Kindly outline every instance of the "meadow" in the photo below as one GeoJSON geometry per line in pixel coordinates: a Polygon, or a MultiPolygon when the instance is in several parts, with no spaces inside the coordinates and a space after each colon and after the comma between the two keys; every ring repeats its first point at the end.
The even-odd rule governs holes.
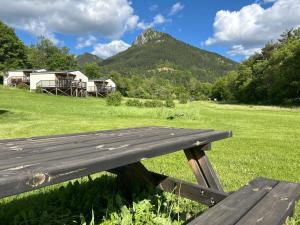
{"type": "MultiPolygon", "coordinates": [[[[230,130],[234,133],[232,138],[214,143],[208,155],[226,191],[233,191],[244,185],[253,178],[259,176],[295,182],[300,182],[300,109],[265,106],[219,104],[212,102],[198,101],[185,104],[176,104],[176,108],[139,108],[122,105],[117,107],[107,106],[104,99],[98,99],[93,97],[83,98],[75,98],[32,93],[25,90],[6,88],[0,85],[0,139],[21,137],[82,132],[87,131],[146,126],[151,125],[190,128],[210,128],[220,130],[230,130]]],[[[138,187],[134,192],[131,200],[125,199],[115,177],[108,173],[100,173],[92,176],[93,182],[85,178],[45,188],[0,200],[0,224],[133,224],[180,224],[189,217],[203,211],[205,207],[193,202],[154,190],[144,190],[138,187]]],[[[144,165],[151,170],[189,181],[196,182],[182,152],[176,153],[143,161],[144,165]]],[[[296,210],[295,217],[288,222],[292,225],[300,224],[300,212],[298,203],[296,210]]]]}

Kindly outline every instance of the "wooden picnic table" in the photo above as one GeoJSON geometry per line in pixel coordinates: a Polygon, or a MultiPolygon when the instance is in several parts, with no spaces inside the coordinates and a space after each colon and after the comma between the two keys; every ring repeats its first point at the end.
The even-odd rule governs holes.
{"type": "MultiPolygon", "coordinates": [[[[249,221],[255,221],[257,216],[261,219],[260,213],[265,212],[260,209],[268,206],[272,202],[278,203],[273,210],[276,214],[275,221],[282,221],[293,212],[292,207],[300,195],[300,188],[299,184],[269,180],[260,178],[232,194],[225,193],[213,168],[205,152],[210,150],[212,142],[232,137],[231,131],[217,131],[210,129],[186,129],[162,127],[143,127],[72,134],[0,140],[0,198],[21,193],[54,184],[78,178],[102,171],[107,171],[117,174],[124,182],[124,187],[130,186],[131,180],[139,181],[144,184],[188,198],[207,205],[212,208],[190,223],[195,224],[218,224],[222,225],[241,224],[237,222],[242,220],[244,224],[257,224],[257,223],[245,223],[249,221]],[[147,170],[140,161],[145,159],[175,152],[180,150],[184,151],[198,184],[191,183],[147,170]],[[258,204],[261,208],[253,207],[258,204]],[[290,194],[285,198],[286,192],[290,194]]],[[[265,223],[258,223],[259,224],[274,224],[274,217],[269,216],[265,223]]]]}
{"type": "Polygon", "coordinates": [[[140,162],[142,160],[178,151],[184,149],[188,157],[199,182],[205,182],[206,187],[212,186],[216,189],[220,189],[219,184],[213,171],[205,156],[204,152],[194,151],[194,149],[208,149],[209,143],[226,138],[231,137],[231,132],[227,131],[216,131],[209,129],[202,130],[159,127],[142,127],[140,128],[134,128],[91,132],[76,134],[61,135],[14,139],[0,140],[0,198],[36,189],[45,186],[85,176],[102,171],[112,171],[117,168],[140,162]],[[207,171],[203,171],[208,177],[206,181],[204,177],[200,172],[198,161],[199,158],[204,159],[199,162],[206,166],[207,171]]]}

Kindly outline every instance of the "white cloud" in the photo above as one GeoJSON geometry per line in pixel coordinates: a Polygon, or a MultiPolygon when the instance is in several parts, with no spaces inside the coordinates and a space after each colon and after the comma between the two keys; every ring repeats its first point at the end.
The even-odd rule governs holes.
{"type": "Polygon", "coordinates": [[[12,26],[30,32],[36,36],[43,35],[56,41],[55,33],[82,35],[87,35],[91,34],[112,39],[120,37],[125,32],[130,29],[134,29],[138,23],[139,17],[133,13],[134,11],[129,0],[42,0],[25,0],[19,1],[1,0],[0,15],[0,19],[12,26]]]}
{"type": "Polygon", "coordinates": [[[169,15],[171,16],[176,14],[180,11],[183,10],[184,6],[184,5],[179,2],[178,2],[174,4],[171,9],[169,15]]]}
{"type": "MultiPolygon", "coordinates": [[[[217,12],[213,26],[214,26],[214,32],[213,36],[207,39],[205,43],[206,45],[221,44],[232,47],[228,54],[238,54],[248,56],[252,50],[252,53],[263,46],[266,42],[278,39],[282,33],[288,29],[300,26],[300,0],[277,0],[268,8],[264,8],[258,4],[247,5],[238,11],[230,11],[222,10],[217,12]]],[[[271,2],[271,0],[263,0],[267,1],[271,2]]]]}
{"type": "Polygon", "coordinates": [[[141,22],[140,21],[137,25],[138,28],[143,29],[147,29],[155,26],[156,25],[162,24],[167,22],[171,20],[166,19],[163,15],[159,14],[157,14],[153,19],[153,21],[149,23],[141,22]]]}
{"type": "Polygon", "coordinates": [[[95,36],[91,35],[87,36],[89,37],[80,37],[77,39],[77,43],[76,48],[79,49],[89,47],[94,45],[95,43],[96,45],[97,39],[95,36]]]}
{"type": "Polygon", "coordinates": [[[263,0],[264,3],[269,3],[276,2],[278,0],[263,0]]]}
{"type": "Polygon", "coordinates": [[[153,24],[162,24],[166,22],[166,21],[165,17],[160,14],[157,14],[153,19],[153,24]]]}
{"type": "Polygon", "coordinates": [[[38,37],[42,36],[47,38],[53,42],[54,44],[58,45],[62,43],[60,40],[58,40],[52,32],[48,30],[45,23],[33,20],[29,21],[27,22],[29,23],[24,24],[24,25],[23,29],[33,34],[38,37]]]}
{"type": "Polygon", "coordinates": [[[100,43],[94,46],[94,49],[92,53],[98,56],[103,59],[105,59],[114,55],[115,55],[120,52],[124,51],[130,47],[130,45],[125,42],[121,40],[114,40],[109,43],[106,44],[102,44],[100,43]]]}
{"type": "Polygon", "coordinates": [[[151,11],[156,11],[157,10],[159,6],[156,4],[154,4],[150,6],[149,9],[151,11]]]}
{"type": "Polygon", "coordinates": [[[259,53],[261,52],[261,48],[249,48],[245,49],[244,46],[240,45],[233,45],[228,52],[229,55],[234,56],[242,55],[246,57],[247,58],[251,56],[252,54],[256,52],[259,53]]]}

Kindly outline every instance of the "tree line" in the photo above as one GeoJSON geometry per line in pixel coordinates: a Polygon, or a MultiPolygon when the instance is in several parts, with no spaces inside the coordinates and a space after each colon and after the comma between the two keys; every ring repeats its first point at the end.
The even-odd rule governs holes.
{"type": "Polygon", "coordinates": [[[286,31],[278,41],[267,43],[262,49],[260,53],[256,53],[248,59],[242,62],[237,71],[232,71],[225,76],[217,80],[214,84],[211,91],[211,96],[220,100],[227,101],[234,101],[243,103],[266,104],[279,104],[300,105],[300,28],[286,31]]]}

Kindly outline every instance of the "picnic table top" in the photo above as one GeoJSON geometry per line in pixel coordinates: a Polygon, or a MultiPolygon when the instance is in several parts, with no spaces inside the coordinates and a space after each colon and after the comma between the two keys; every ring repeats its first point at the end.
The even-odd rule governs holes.
{"type": "Polygon", "coordinates": [[[205,144],[215,141],[227,138],[232,136],[231,131],[216,131],[209,129],[185,129],[161,127],[143,127],[139,128],[134,128],[100,131],[74,134],[25,138],[0,140],[0,198],[19,193],[84,176],[97,172],[108,170],[140,161],[141,160],[205,144]]]}

